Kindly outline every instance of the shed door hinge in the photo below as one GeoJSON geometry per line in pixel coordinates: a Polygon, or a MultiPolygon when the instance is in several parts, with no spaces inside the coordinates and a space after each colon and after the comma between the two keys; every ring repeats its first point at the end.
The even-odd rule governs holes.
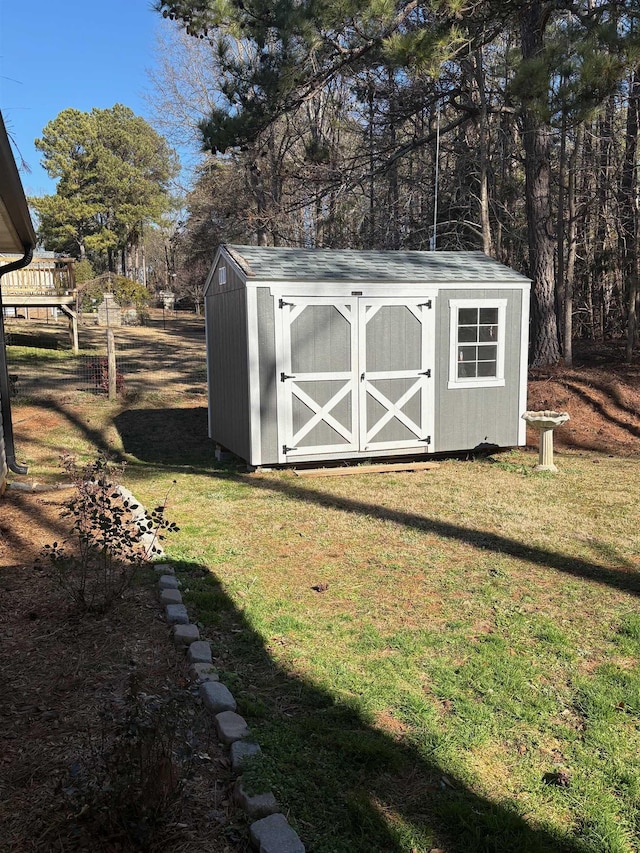
{"type": "Polygon", "coordinates": [[[284,373],[286,372],[281,372],[280,377],[280,381],[284,383],[287,379],[291,379],[295,378],[295,375],[291,375],[284,373]]]}
{"type": "Polygon", "coordinates": [[[427,378],[431,378],[432,373],[430,368],[425,371],[423,371],[419,373],[419,375],[423,375],[427,377],[427,378]]]}
{"type": "Polygon", "coordinates": [[[418,307],[425,307],[429,309],[433,308],[432,307],[432,300],[428,299],[426,302],[418,304],[418,307]]]}
{"type": "Polygon", "coordinates": [[[431,437],[429,434],[426,438],[420,439],[420,441],[425,443],[426,444],[431,444],[431,437]]]}
{"type": "Polygon", "coordinates": [[[282,309],[286,306],[294,307],[294,303],[288,302],[281,298],[279,300],[279,308],[282,309]]]}
{"type": "Polygon", "coordinates": [[[283,448],[283,454],[286,455],[290,452],[299,449],[296,447],[289,447],[285,444],[284,443],[282,450],[283,448]]]}

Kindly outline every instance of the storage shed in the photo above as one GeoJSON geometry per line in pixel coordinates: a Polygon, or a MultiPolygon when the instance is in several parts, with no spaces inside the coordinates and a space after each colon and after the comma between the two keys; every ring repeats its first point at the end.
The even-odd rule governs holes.
{"type": "Polygon", "coordinates": [[[220,247],[205,285],[205,298],[210,438],[254,466],[466,450],[486,443],[504,447],[525,444],[526,392],[530,280],[479,252],[368,251],[257,247],[224,245],[220,247]]]}

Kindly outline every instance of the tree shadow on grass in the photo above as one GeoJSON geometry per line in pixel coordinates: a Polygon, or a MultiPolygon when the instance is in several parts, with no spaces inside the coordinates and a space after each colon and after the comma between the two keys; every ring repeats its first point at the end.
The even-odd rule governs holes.
{"type": "MultiPolygon", "coordinates": [[[[32,536],[32,526],[47,532],[50,537],[49,544],[65,540],[69,535],[69,525],[60,520],[63,503],[71,494],[68,489],[48,496],[40,492],[20,492],[10,488],[2,497],[3,505],[13,511],[12,523],[8,525],[0,517],[0,540],[7,549],[20,552],[37,563],[41,559],[40,545],[34,542],[32,536]],[[53,514],[44,512],[42,505],[44,501],[60,506],[53,514]],[[16,527],[16,515],[18,522],[16,527]]],[[[0,569],[0,575],[6,573],[9,578],[12,570],[0,569]]]]}
{"type": "Polygon", "coordinates": [[[278,492],[299,501],[337,509],[341,511],[389,521],[460,542],[484,550],[512,557],[592,582],[598,583],[640,596],[640,573],[635,566],[615,555],[621,567],[616,569],[510,538],[489,531],[473,529],[442,520],[339,496],[332,493],[307,488],[282,480],[264,478],[260,479],[239,475],[239,479],[257,488],[278,492]]]}
{"type": "Polygon", "coordinates": [[[487,531],[474,529],[442,520],[335,495],[280,478],[272,477],[257,478],[240,473],[235,465],[220,465],[215,462],[212,442],[207,437],[207,407],[196,407],[188,409],[152,410],[127,410],[114,419],[126,452],[145,462],[161,465],[176,473],[186,466],[194,467],[198,472],[225,479],[231,478],[257,489],[277,492],[295,500],[365,516],[377,518],[460,542],[480,549],[506,555],[566,574],[640,596],[640,575],[637,568],[616,555],[606,554],[620,563],[617,569],[487,531]]]}
{"type": "MultiPolygon", "coordinates": [[[[96,451],[105,453],[121,461],[121,456],[112,446],[103,428],[94,428],[73,406],[54,398],[47,398],[45,403],[41,403],[42,408],[60,415],[67,423],[71,430],[82,436],[96,451]]],[[[66,452],[67,448],[61,446],[60,453],[66,452]]]]}
{"type": "Polygon", "coordinates": [[[176,468],[187,466],[211,467],[215,465],[213,442],[208,438],[207,415],[207,407],[164,409],[131,409],[123,411],[115,417],[114,423],[120,435],[125,453],[147,463],[170,466],[176,468]]]}
{"type": "Polygon", "coordinates": [[[256,791],[271,788],[310,851],[317,853],[389,853],[443,849],[450,853],[487,853],[491,851],[511,851],[521,853],[577,853],[586,849],[576,841],[530,826],[513,810],[476,794],[442,767],[434,757],[439,735],[435,729],[419,728],[411,739],[372,726],[360,713],[356,701],[347,702],[283,668],[273,658],[259,636],[224,591],[219,580],[206,568],[195,563],[173,562],[178,576],[184,582],[186,603],[195,618],[205,623],[204,633],[212,642],[214,661],[221,670],[221,680],[229,685],[263,752],[259,768],[250,772],[249,783],[256,791]]]}
{"type": "Polygon", "coordinates": [[[71,350],[71,344],[68,333],[64,330],[60,331],[46,332],[39,330],[31,334],[27,332],[14,332],[9,329],[8,334],[8,346],[23,347],[48,350],[71,350]]]}

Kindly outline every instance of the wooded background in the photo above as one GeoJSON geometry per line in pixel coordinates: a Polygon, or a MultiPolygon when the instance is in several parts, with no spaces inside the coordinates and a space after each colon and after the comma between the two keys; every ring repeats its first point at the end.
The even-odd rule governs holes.
{"type": "MultiPolygon", "coordinates": [[[[215,250],[221,242],[365,249],[480,249],[532,278],[531,365],[571,363],[573,338],[626,338],[629,361],[637,344],[638,260],[638,176],[640,0],[323,0],[159,0],[155,7],[169,21],[150,98],[156,117],[154,124],[172,144],[201,152],[172,219],[158,215],[161,205],[144,217],[130,202],[119,219],[106,208],[94,214],[81,246],[109,252],[109,269],[120,251],[125,274],[140,243],[154,251],[146,282],[188,293],[197,302],[215,250]]],[[[157,176],[164,190],[173,168],[162,152],[162,168],[145,166],[145,178],[157,176]]],[[[50,244],[58,208],[41,204],[41,227],[49,225],[50,244]]],[[[75,179],[58,185],[77,194],[75,179]]],[[[86,119],[68,110],[76,127],[86,119]]],[[[162,146],[150,136],[150,151],[162,146]]]]}

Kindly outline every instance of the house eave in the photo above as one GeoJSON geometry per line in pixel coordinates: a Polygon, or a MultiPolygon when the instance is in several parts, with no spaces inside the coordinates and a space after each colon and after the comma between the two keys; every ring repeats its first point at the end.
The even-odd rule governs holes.
{"type": "MultiPolygon", "coordinates": [[[[20,257],[0,267],[0,278],[5,273],[22,268],[30,263],[36,243],[36,237],[24,192],[12,151],[3,118],[0,113],[0,252],[15,253],[20,257]]],[[[0,409],[4,442],[4,455],[8,469],[19,474],[26,474],[29,469],[16,461],[10,400],[10,392],[6,352],[2,298],[0,288],[0,409]]]]}
{"type": "Polygon", "coordinates": [[[36,237],[22,185],[12,152],[10,142],[2,116],[0,114],[0,251],[22,255],[29,249],[33,249],[36,244],[36,237]]]}

